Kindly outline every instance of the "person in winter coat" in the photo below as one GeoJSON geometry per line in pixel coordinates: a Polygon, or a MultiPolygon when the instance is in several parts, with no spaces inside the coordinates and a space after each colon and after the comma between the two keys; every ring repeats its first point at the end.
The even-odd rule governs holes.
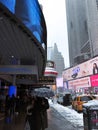
{"type": "Polygon", "coordinates": [[[26,115],[25,130],[28,129],[27,127],[29,127],[30,130],[35,130],[36,128],[35,115],[36,117],[35,112],[34,106],[35,102],[34,98],[33,98],[31,99],[30,99],[29,103],[26,109],[27,112],[26,115]],[[28,126],[27,125],[28,123],[28,126]]]}
{"type": "Polygon", "coordinates": [[[29,130],[27,129],[34,130],[42,130],[42,123],[41,119],[40,106],[40,100],[39,100],[36,98],[31,98],[29,103],[27,107],[27,112],[25,126],[24,130],[29,130]]]}
{"type": "Polygon", "coordinates": [[[43,130],[46,128],[48,128],[48,120],[47,113],[47,109],[49,109],[49,107],[48,98],[47,100],[44,96],[42,99],[42,109],[43,107],[42,114],[43,126],[43,130]]]}

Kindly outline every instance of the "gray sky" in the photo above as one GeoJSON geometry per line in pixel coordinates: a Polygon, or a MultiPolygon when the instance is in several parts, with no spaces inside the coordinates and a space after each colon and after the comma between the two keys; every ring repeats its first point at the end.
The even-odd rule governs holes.
{"type": "Polygon", "coordinates": [[[47,28],[47,39],[48,47],[50,47],[54,45],[54,43],[56,43],[58,47],[59,53],[60,51],[63,56],[64,58],[65,67],[69,67],[69,62],[68,47],[67,29],[66,20],[66,5],[65,0],[39,0],[39,1],[43,6],[43,12],[45,17],[47,28]]]}

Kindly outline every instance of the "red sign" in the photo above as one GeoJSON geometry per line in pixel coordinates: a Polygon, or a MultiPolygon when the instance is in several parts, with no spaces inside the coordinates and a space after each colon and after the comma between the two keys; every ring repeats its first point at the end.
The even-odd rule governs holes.
{"type": "Polygon", "coordinates": [[[90,78],[91,82],[91,86],[94,87],[98,86],[98,75],[92,75],[90,78]]]}

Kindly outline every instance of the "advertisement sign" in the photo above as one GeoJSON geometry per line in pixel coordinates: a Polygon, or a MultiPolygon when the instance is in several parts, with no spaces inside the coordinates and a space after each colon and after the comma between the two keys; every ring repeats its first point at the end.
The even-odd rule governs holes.
{"type": "Polygon", "coordinates": [[[63,87],[63,78],[56,78],[56,83],[57,87],[63,87]]]}
{"type": "Polygon", "coordinates": [[[83,78],[70,81],[68,81],[69,90],[70,89],[75,89],[84,88],[91,87],[90,77],[87,77],[83,78]]]}
{"type": "Polygon", "coordinates": [[[46,66],[47,67],[51,68],[55,68],[55,64],[54,61],[49,61],[51,60],[47,61],[46,66]]]}
{"type": "Polygon", "coordinates": [[[11,98],[13,94],[15,97],[17,92],[17,87],[12,85],[13,86],[9,86],[9,90],[8,93],[11,98]]]}
{"type": "Polygon", "coordinates": [[[92,75],[90,78],[91,82],[91,86],[94,87],[98,86],[98,75],[92,75]]]}
{"type": "Polygon", "coordinates": [[[62,77],[63,75],[63,80],[66,81],[68,80],[80,78],[85,76],[97,74],[98,72],[98,65],[97,67],[98,63],[98,57],[96,57],[94,58],[89,60],[85,62],[71,68],[67,69],[64,71],[63,70],[62,77]]]}
{"type": "Polygon", "coordinates": [[[44,32],[41,21],[42,16],[40,12],[41,11],[40,8],[39,4],[37,0],[0,0],[0,4],[1,3],[6,7],[14,14],[15,14],[17,18],[19,18],[22,22],[31,32],[36,38],[40,43],[42,43],[41,38],[42,40],[43,30],[44,32]]]}

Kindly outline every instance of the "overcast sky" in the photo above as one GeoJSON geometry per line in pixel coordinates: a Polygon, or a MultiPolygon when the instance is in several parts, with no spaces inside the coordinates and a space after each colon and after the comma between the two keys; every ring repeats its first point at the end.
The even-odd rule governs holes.
{"type": "Polygon", "coordinates": [[[68,51],[68,42],[67,33],[66,18],[66,11],[65,0],[39,0],[39,1],[43,6],[43,12],[45,17],[47,28],[47,39],[48,47],[50,47],[54,45],[54,43],[56,43],[58,47],[59,52],[61,52],[62,56],[63,54],[65,65],[65,67],[69,67],[69,60],[68,56],[69,58],[68,51]]]}

